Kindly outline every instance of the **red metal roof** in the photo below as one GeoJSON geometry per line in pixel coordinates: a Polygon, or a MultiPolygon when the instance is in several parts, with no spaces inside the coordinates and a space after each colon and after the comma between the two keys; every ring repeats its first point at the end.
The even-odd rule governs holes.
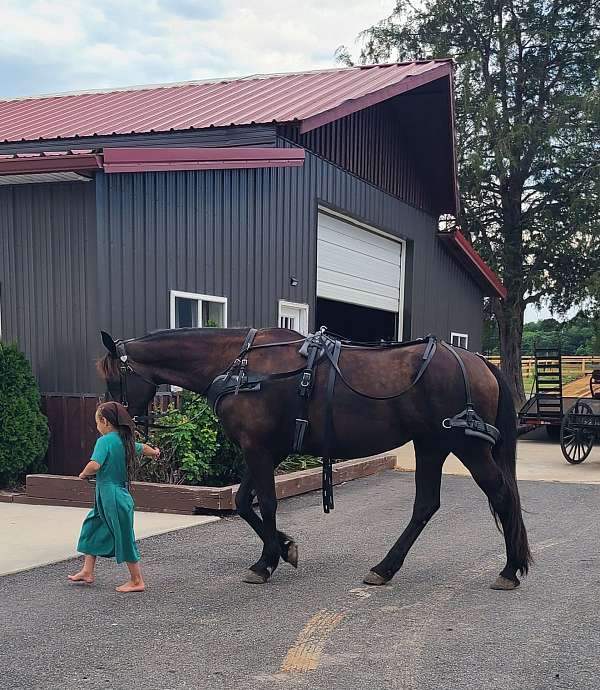
{"type": "Polygon", "coordinates": [[[466,269],[485,290],[488,295],[505,299],[507,295],[507,291],[501,280],[496,274],[485,262],[464,235],[458,230],[454,230],[449,232],[439,232],[438,237],[445,242],[466,269]]]}
{"type": "Polygon", "coordinates": [[[432,60],[406,63],[337,69],[299,73],[257,76],[221,81],[214,81],[18,99],[0,101],[0,141],[44,140],[86,136],[177,131],[236,125],[299,121],[304,132],[452,73],[451,60],[432,60]]]}

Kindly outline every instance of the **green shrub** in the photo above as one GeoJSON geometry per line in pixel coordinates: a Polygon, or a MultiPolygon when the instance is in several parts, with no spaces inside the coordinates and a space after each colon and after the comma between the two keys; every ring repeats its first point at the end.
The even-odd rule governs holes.
{"type": "Polygon", "coordinates": [[[28,361],[15,345],[0,342],[0,486],[9,486],[21,481],[26,473],[39,471],[45,468],[42,463],[48,444],[48,430],[47,421],[40,408],[40,396],[37,384],[28,361]]]}
{"type": "Polygon", "coordinates": [[[163,481],[196,485],[203,484],[218,486],[239,482],[244,470],[244,462],[241,450],[226,437],[220,424],[205,399],[198,395],[186,392],[182,396],[181,408],[176,410],[172,405],[167,414],[158,421],[159,425],[174,427],[166,430],[153,429],[150,442],[161,448],[161,459],[143,464],[138,477],[146,481],[163,481]]]}

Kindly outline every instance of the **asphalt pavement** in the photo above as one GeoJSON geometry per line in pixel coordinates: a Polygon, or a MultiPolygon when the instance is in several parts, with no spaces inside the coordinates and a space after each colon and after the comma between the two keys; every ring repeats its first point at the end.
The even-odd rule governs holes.
{"type": "Polygon", "coordinates": [[[139,595],[118,595],[113,588],[125,578],[123,568],[107,561],[100,562],[95,587],[71,586],[65,579],[74,562],[62,563],[0,578],[1,633],[0,642],[0,686],[4,689],[113,689],[180,690],[311,688],[315,690],[461,690],[551,689],[596,690],[600,687],[600,561],[599,546],[600,486],[538,482],[520,482],[535,565],[519,589],[504,593],[487,589],[503,566],[503,543],[494,526],[485,498],[469,477],[443,476],[442,507],[415,545],[404,566],[390,585],[372,589],[361,584],[361,576],[385,554],[409,519],[413,495],[413,474],[390,471],[336,488],[336,509],[328,516],[322,514],[318,492],[281,502],[278,514],[281,527],[297,538],[300,554],[298,571],[283,563],[266,586],[243,585],[242,571],[258,557],[259,541],[241,519],[232,518],[143,540],[141,548],[148,591],[139,595]]]}

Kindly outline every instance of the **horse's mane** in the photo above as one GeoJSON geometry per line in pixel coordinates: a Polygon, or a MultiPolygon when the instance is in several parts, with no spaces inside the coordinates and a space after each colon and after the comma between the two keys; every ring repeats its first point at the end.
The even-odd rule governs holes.
{"type": "MultiPolygon", "coordinates": [[[[247,332],[248,328],[238,328],[222,329],[212,328],[208,329],[190,328],[181,328],[177,329],[171,329],[157,330],[134,340],[137,342],[144,343],[158,341],[168,338],[183,338],[191,334],[198,336],[206,333],[224,335],[238,335],[247,332]]],[[[107,380],[117,377],[119,373],[118,359],[109,352],[96,361],[96,368],[100,376],[107,380]]]]}
{"type": "Polygon", "coordinates": [[[96,368],[101,377],[107,380],[118,376],[118,360],[109,353],[107,353],[96,362],[96,368]]]}

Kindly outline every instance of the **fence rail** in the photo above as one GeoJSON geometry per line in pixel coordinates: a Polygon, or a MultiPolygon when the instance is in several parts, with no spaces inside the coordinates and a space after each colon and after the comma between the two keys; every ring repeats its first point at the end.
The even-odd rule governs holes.
{"type": "MultiPolygon", "coordinates": [[[[50,433],[49,446],[45,460],[49,473],[74,476],[79,474],[89,459],[98,436],[94,417],[96,408],[101,400],[100,396],[92,394],[71,394],[43,393],[42,398],[42,410],[47,417],[50,433]]],[[[178,404],[179,396],[168,393],[158,393],[154,400],[153,409],[165,411],[171,402],[178,404]]]]}
{"type": "MultiPolygon", "coordinates": [[[[578,374],[581,376],[591,373],[592,369],[600,368],[600,355],[586,356],[568,356],[562,355],[562,367],[563,375],[571,375],[578,374]]],[[[533,357],[522,357],[522,365],[523,377],[528,378],[533,377],[535,368],[535,361],[533,357]]],[[[489,356],[487,359],[498,367],[501,359],[497,356],[489,356]]]]}

